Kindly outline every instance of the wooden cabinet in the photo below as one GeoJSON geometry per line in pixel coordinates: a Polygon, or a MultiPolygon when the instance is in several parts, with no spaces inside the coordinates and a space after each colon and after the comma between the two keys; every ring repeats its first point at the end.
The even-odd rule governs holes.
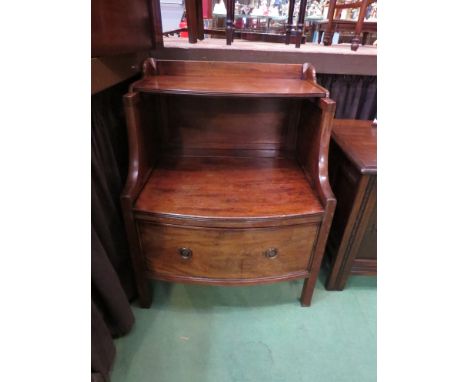
{"type": "Polygon", "coordinates": [[[327,257],[331,267],[326,284],[328,290],[343,290],[349,275],[375,275],[377,271],[377,247],[376,243],[377,235],[377,160],[376,156],[377,130],[370,121],[334,120],[330,154],[330,176],[332,188],[337,198],[337,206],[327,246],[327,257]]]}
{"type": "Polygon", "coordinates": [[[129,92],[124,98],[130,146],[130,167],[126,186],[121,199],[139,291],[140,303],[145,308],[152,302],[148,278],[176,282],[227,285],[248,285],[304,278],[301,302],[304,306],[310,305],[336,202],[328,182],[328,150],[335,103],[329,99],[327,90],[316,84],[313,66],[299,65],[181,61],[159,61],[149,58],[144,64],[144,77],[130,86],[129,92]]]}

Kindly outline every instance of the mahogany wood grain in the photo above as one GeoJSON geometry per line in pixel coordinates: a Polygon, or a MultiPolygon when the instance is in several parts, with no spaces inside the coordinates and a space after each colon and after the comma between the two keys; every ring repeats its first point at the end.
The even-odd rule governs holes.
{"type": "Polygon", "coordinates": [[[146,289],[148,276],[163,280],[223,285],[254,284],[301,278],[305,279],[300,302],[304,307],[310,304],[334,210],[335,200],[328,182],[328,148],[335,103],[327,97],[329,91],[316,85],[315,70],[311,65],[280,65],[239,63],[161,62],[150,58],[144,63],[144,79],[133,84],[126,98],[126,108],[130,145],[130,170],[122,201],[136,274],[139,281],[140,303],[147,306],[148,296],[146,289]],[[191,246],[193,257],[185,260],[172,256],[175,245],[191,246]],[[177,91],[186,94],[167,94],[158,86],[161,79],[178,83],[177,91]],[[303,90],[299,95],[286,91],[292,87],[313,86],[320,91],[303,90]],[[264,256],[269,247],[279,250],[279,256],[269,259],[264,256]],[[199,93],[194,90],[194,81],[209,90],[199,93]],[[236,90],[234,86],[244,86],[241,94],[236,90]],[[284,90],[272,89],[272,83],[284,90]],[[256,90],[252,93],[244,92],[247,88],[256,90]],[[190,260],[197,267],[189,268],[190,260]]]}
{"type": "Polygon", "coordinates": [[[314,225],[301,225],[278,228],[248,229],[221,229],[169,226],[162,226],[140,222],[138,228],[142,245],[142,249],[146,256],[147,269],[151,276],[157,278],[159,274],[168,274],[176,276],[201,277],[219,279],[248,279],[279,276],[308,270],[309,260],[317,229],[314,225]],[[186,248],[191,250],[191,257],[186,259],[178,252],[180,248],[186,248]],[[268,249],[276,249],[274,258],[267,257],[268,249]]]}
{"type": "Polygon", "coordinates": [[[348,120],[344,119],[339,119],[334,121],[332,135],[333,139],[347,157],[362,173],[373,174],[377,174],[377,128],[374,128],[371,121],[348,120]]]}
{"type": "Polygon", "coordinates": [[[138,93],[128,93],[124,98],[124,105],[126,113],[126,119],[128,131],[129,151],[129,167],[126,184],[121,195],[121,206],[128,239],[131,249],[132,254],[131,258],[134,271],[140,306],[146,308],[151,305],[152,295],[152,291],[145,276],[145,269],[144,258],[140,250],[138,234],[136,229],[133,211],[133,204],[144,183],[151,172],[153,159],[147,150],[144,149],[143,143],[150,135],[145,136],[145,132],[149,131],[141,126],[150,125],[144,118],[144,108],[141,108],[142,98],[138,93]]]}
{"type": "Polygon", "coordinates": [[[326,91],[320,86],[309,81],[297,79],[284,79],[280,81],[274,81],[271,79],[258,78],[254,81],[250,81],[251,78],[246,76],[244,79],[230,78],[219,79],[212,76],[199,77],[187,76],[159,76],[146,78],[134,84],[134,90],[141,92],[174,94],[203,95],[219,96],[270,97],[297,97],[301,98],[316,97],[322,97],[326,95],[326,91]]]}
{"type": "Polygon", "coordinates": [[[302,72],[302,65],[294,64],[268,64],[251,62],[251,63],[238,62],[208,61],[159,60],[153,59],[152,61],[157,67],[157,72],[152,75],[167,75],[193,77],[207,77],[216,78],[221,80],[235,78],[239,80],[248,78],[251,79],[300,79],[302,72]]]}
{"type": "Polygon", "coordinates": [[[276,158],[247,158],[173,157],[167,158],[154,169],[135,205],[135,210],[147,213],[210,219],[233,220],[244,220],[295,217],[301,218],[325,212],[318,196],[310,186],[299,166],[293,160],[276,158]]]}
{"type": "Polygon", "coordinates": [[[161,11],[160,0],[147,0],[150,17],[152,30],[153,49],[159,49],[164,47],[163,40],[162,20],[161,11]]]}
{"type": "Polygon", "coordinates": [[[304,102],[303,106],[301,123],[298,128],[297,152],[299,161],[303,167],[310,180],[312,187],[317,191],[325,210],[324,217],[319,232],[314,253],[311,259],[310,272],[309,277],[305,280],[301,297],[301,303],[304,307],[310,305],[315,284],[317,280],[325,249],[336,205],[336,200],[329,183],[328,168],[328,152],[334,114],[336,109],[336,105],[334,101],[328,98],[322,98],[313,102],[304,102]]]}
{"type": "Polygon", "coordinates": [[[197,43],[198,34],[197,11],[197,0],[185,0],[186,17],[189,43],[197,43]]]}
{"type": "Polygon", "coordinates": [[[307,0],[300,0],[299,11],[297,18],[296,29],[295,33],[296,37],[296,43],[295,48],[300,48],[302,37],[304,30],[304,24],[306,8],[307,4],[307,0]]]}
{"type": "Polygon", "coordinates": [[[152,15],[150,15],[148,0],[136,0],[132,1],[120,0],[93,0],[91,3],[91,26],[92,30],[91,39],[91,57],[97,57],[121,54],[135,53],[141,51],[147,51],[155,46],[152,31],[152,15]]]}
{"type": "Polygon", "coordinates": [[[334,124],[332,148],[330,156],[332,185],[338,199],[338,203],[327,247],[328,256],[331,267],[326,284],[328,290],[343,290],[350,274],[375,275],[377,270],[376,227],[377,208],[376,201],[377,195],[376,128],[372,127],[372,121],[335,120],[334,124]]]}
{"type": "Polygon", "coordinates": [[[253,103],[251,99],[243,98],[234,99],[230,97],[191,97],[175,95],[166,97],[166,117],[168,121],[167,147],[186,151],[198,149],[201,155],[203,149],[234,150],[294,150],[297,119],[301,100],[293,99],[267,98],[257,98],[253,103]],[[255,119],[255,125],[251,121],[255,119]]]}

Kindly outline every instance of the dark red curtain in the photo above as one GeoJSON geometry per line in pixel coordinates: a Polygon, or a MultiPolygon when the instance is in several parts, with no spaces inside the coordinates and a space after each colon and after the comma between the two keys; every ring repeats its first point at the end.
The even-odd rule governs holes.
{"type": "Polygon", "coordinates": [[[127,243],[119,203],[119,196],[124,184],[127,168],[127,137],[121,97],[127,90],[129,81],[123,83],[92,96],[92,154],[91,163],[92,185],[92,237],[91,260],[92,300],[92,342],[91,356],[92,379],[96,381],[106,381],[115,355],[115,348],[112,339],[129,332],[134,322],[134,317],[129,304],[136,294],[127,243]]]}
{"type": "Polygon", "coordinates": [[[330,96],[336,103],[336,109],[335,118],[344,119],[372,120],[377,117],[377,76],[348,75],[326,74],[317,74],[317,82],[330,91],[330,96]]]}

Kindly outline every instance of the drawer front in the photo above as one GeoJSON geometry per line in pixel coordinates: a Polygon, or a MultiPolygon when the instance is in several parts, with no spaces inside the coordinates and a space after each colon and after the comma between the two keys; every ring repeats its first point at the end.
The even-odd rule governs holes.
{"type": "Polygon", "coordinates": [[[307,270],[317,231],[317,225],[301,225],[278,228],[246,229],[186,228],[188,227],[158,225],[140,221],[138,225],[141,244],[149,273],[156,276],[160,274],[178,276],[202,277],[217,279],[245,279],[263,277],[274,277],[307,270]]]}

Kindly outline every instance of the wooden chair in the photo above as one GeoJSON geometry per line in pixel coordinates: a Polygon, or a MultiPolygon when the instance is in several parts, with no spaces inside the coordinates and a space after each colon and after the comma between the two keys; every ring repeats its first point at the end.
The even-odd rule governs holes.
{"type": "MultiPolygon", "coordinates": [[[[257,33],[245,32],[241,30],[236,31],[235,24],[235,0],[226,0],[226,7],[227,11],[226,18],[226,27],[225,32],[211,29],[204,29],[202,5],[202,0],[185,0],[186,10],[187,29],[190,43],[195,43],[199,40],[203,40],[204,34],[217,35],[222,35],[225,33],[227,45],[231,45],[235,36],[252,41],[281,42],[288,44],[293,41],[298,49],[304,40],[303,36],[304,30],[304,22],[306,10],[307,0],[300,0],[299,14],[296,26],[293,25],[293,16],[295,0],[290,0],[288,19],[286,27],[286,34],[281,35],[265,33],[257,33]]],[[[183,28],[172,31],[164,32],[165,37],[186,30],[183,28]]]]}
{"type": "Polygon", "coordinates": [[[369,5],[375,2],[375,0],[362,0],[344,4],[342,0],[338,4],[337,0],[330,0],[330,3],[328,13],[328,19],[323,41],[325,45],[331,45],[333,35],[339,23],[343,24],[344,20],[340,20],[341,12],[345,9],[350,9],[359,8],[359,16],[357,21],[350,21],[346,20],[347,24],[352,23],[351,25],[354,26],[354,36],[351,42],[351,50],[356,51],[361,43],[361,34],[367,9],[369,5]]]}

